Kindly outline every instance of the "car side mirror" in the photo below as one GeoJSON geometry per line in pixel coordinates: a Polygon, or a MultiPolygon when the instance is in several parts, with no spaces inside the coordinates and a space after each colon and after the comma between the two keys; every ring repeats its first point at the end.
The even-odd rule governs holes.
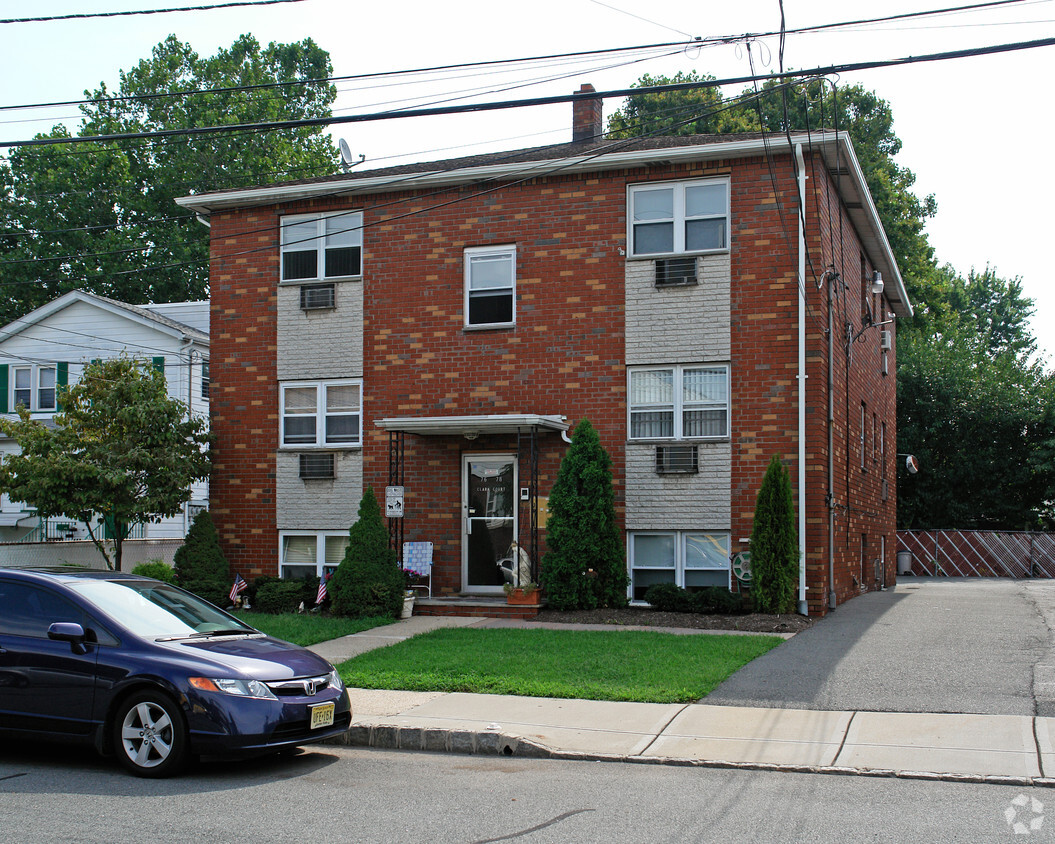
{"type": "Polygon", "coordinates": [[[85,645],[86,635],[83,626],[77,623],[57,622],[50,625],[48,632],[48,639],[69,642],[73,653],[83,655],[87,653],[87,649],[85,645]]]}

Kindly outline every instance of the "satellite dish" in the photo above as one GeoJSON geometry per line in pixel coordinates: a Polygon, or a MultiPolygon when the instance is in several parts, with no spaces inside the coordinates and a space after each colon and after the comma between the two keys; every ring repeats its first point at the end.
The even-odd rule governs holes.
{"type": "Polygon", "coordinates": [[[917,458],[913,455],[907,455],[905,463],[907,471],[911,474],[916,474],[919,470],[919,463],[917,458]]]}
{"type": "Polygon", "coordinates": [[[346,172],[352,167],[363,162],[366,155],[360,154],[358,161],[355,161],[349,146],[346,140],[341,138],[338,143],[341,160],[341,165],[342,171],[346,172]]]}

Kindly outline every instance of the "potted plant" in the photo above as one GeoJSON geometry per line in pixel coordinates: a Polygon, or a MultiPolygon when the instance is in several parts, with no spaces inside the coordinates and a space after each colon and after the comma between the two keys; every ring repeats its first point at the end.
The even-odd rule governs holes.
{"type": "Polygon", "coordinates": [[[540,603],[540,588],[538,584],[532,581],[527,581],[520,586],[516,586],[510,583],[506,583],[503,587],[507,597],[507,603],[510,605],[536,605],[540,603]]]}

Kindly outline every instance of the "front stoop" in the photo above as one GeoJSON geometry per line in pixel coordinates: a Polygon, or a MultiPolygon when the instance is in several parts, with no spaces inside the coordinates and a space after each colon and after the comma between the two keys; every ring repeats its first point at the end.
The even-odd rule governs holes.
{"type": "Polygon", "coordinates": [[[542,607],[542,603],[523,605],[509,605],[503,597],[487,598],[460,596],[441,596],[443,597],[419,598],[415,601],[414,615],[433,616],[485,617],[507,619],[530,620],[536,619],[542,607]]]}

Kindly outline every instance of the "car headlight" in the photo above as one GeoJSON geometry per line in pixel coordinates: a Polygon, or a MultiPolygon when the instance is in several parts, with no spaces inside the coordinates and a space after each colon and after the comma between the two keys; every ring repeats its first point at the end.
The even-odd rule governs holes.
{"type": "Polygon", "coordinates": [[[266,684],[258,680],[246,680],[227,678],[215,678],[193,677],[188,679],[192,687],[204,691],[218,692],[246,697],[276,700],[276,697],[266,684]]]}
{"type": "Polygon", "coordinates": [[[335,689],[339,692],[343,692],[345,686],[336,668],[333,668],[328,677],[330,687],[335,689]]]}

